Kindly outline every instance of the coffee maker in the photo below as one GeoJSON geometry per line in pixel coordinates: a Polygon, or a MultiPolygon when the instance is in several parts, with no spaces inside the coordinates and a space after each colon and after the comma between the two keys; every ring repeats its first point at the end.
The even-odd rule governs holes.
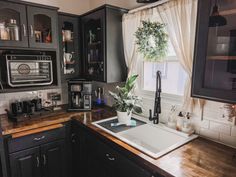
{"type": "Polygon", "coordinates": [[[82,111],[91,110],[92,108],[92,84],[90,81],[82,80],[71,80],[69,81],[68,82],[68,111],[82,111]]]}

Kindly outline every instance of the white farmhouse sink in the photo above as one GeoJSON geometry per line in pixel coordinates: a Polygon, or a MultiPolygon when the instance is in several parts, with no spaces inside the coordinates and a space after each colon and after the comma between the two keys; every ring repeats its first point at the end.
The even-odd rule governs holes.
{"type": "MultiPolygon", "coordinates": [[[[188,135],[169,128],[162,124],[154,125],[150,122],[148,122],[145,124],[116,133],[115,133],[110,130],[99,125],[101,122],[105,122],[113,119],[117,119],[114,117],[112,118],[107,119],[100,121],[94,122],[93,124],[126,143],[134,147],[153,158],[157,158],[181,146],[198,137],[197,135],[193,135],[189,136],[188,135]]],[[[134,118],[143,121],[148,121],[144,119],[140,118],[134,118]]]]}

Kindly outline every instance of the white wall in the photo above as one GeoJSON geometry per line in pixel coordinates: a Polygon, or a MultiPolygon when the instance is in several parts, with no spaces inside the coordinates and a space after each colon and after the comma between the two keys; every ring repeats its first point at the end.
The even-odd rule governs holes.
{"type": "Polygon", "coordinates": [[[39,0],[23,0],[25,1],[47,5],[59,7],[60,9],[59,11],[75,14],[81,14],[88,11],[90,8],[90,1],[88,0],[39,0]]]}
{"type": "Polygon", "coordinates": [[[101,5],[106,4],[110,4],[116,6],[125,8],[130,9],[132,9],[140,6],[144,4],[140,4],[136,3],[136,0],[90,0],[90,8],[93,9],[101,5]]]}

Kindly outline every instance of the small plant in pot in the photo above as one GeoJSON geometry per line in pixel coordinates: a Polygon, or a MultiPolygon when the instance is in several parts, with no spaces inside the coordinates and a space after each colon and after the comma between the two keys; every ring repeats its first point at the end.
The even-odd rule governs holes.
{"type": "Polygon", "coordinates": [[[110,95],[113,97],[115,102],[113,106],[116,110],[119,123],[129,125],[130,123],[131,117],[133,112],[138,113],[142,113],[142,109],[141,104],[142,101],[140,97],[134,95],[133,90],[134,92],[135,83],[138,76],[139,75],[132,75],[132,76],[128,78],[123,88],[118,86],[115,88],[119,91],[116,93],[109,91],[110,95]]]}

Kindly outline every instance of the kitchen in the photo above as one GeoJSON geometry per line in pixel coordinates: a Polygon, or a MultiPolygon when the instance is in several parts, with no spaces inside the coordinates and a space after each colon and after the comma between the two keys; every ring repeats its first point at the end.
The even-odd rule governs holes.
{"type": "Polygon", "coordinates": [[[116,177],[207,176],[236,176],[236,132],[235,53],[234,22],[236,3],[232,0],[125,0],[91,0],[87,1],[77,0],[40,1],[32,0],[0,0],[0,111],[1,139],[0,143],[1,171],[0,176],[7,177],[72,177],[76,176],[87,177],[116,177]]]}

